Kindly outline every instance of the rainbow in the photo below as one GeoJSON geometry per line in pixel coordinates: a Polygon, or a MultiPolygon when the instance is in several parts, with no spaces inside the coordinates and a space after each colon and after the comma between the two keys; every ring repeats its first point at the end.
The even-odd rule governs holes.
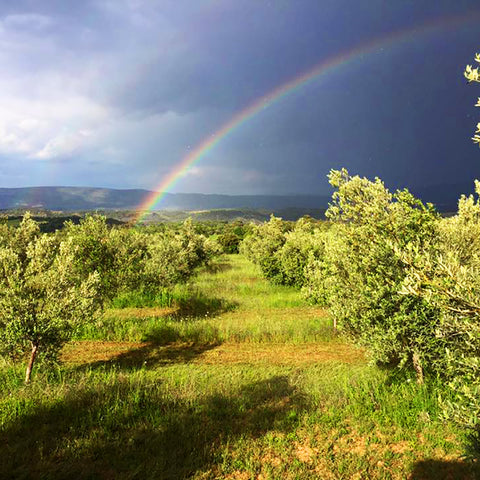
{"type": "Polygon", "coordinates": [[[179,162],[175,167],[137,209],[136,223],[140,222],[149,212],[179,180],[189,169],[209,153],[222,140],[253,117],[274,103],[279,101],[322,76],[329,74],[359,57],[368,55],[381,48],[391,47],[402,42],[408,42],[418,38],[418,36],[433,33],[440,29],[446,29],[455,27],[465,23],[478,22],[480,15],[479,10],[461,16],[436,19],[428,23],[405,30],[398,31],[363,44],[351,50],[345,51],[321,62],[287,82],[282,84],[263,96],[257,99],[244,109],[234,115],[229,121],[203,141],[179,162]]]}

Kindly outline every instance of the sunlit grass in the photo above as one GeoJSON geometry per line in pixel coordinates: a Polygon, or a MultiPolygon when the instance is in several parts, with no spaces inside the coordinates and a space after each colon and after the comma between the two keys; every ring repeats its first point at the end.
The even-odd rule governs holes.
{"type": "Polygon", "coordinates": [[[256,268],[239,256],[227,256],[208,270],[203,270],[191,284],[179,286],[168,296],[125,295],[98,322],[82,330],[63,352],[64,364],[51,370],[36,370],[33,382],[27,388],[23,383],[23,366],[4,361],[0,366],[0,478],[231,479],[337,479],[476,478],[475,466],[460,460],[462,433],[440,419],[438,399],[443,387],[432,380],[420,386],[410,378],[369,365],[363,352],[335,335],[326,311],[305,304],[297,290],[267,284],[256,268]]]}
{"type": "Polygon", "coordinates": [[[125,294],[114,300],[113,305],[121,308],[110,308],[96,323],[86,326],[76,335],[75,339],[91,339],[115,341],[155,341],[162,344],[174,341],[211,342],[286,342],[299,343],[335,340],[331,321],[324,310],[307,305],[299,291],[289,287],[271,285],[261,277],[257,268],[241,256],[230,255],[223,258],[221,262],[203,271],[189,284],[177,286],[171,293],[156,296],[151,294],[125,294]]]}
{"type": "Polygon", "coordinates": [[[199,289],[207,295],[221,297],[231,302],[240,304],[242,309],[280,308],[307,306],[299,291],[292,288],[279,285],[272,285],[266,279],[262,278],[259,269],[245,258],[237,255],[224,256],[225,260],[217,272],[208,274],[208,272],[197,277],[195,284],[199,289]]]}
{"type": "MultiPolygon", "coordinates": [[[[133,471],[143,478],[227,478],[245,473],[245,478],[253,478],[261,474],[268,478],[349,478],[364,471],[360,478],[406,478],[411,471],[422,467],[422,461],[433,459],[455,474],[468,475],[470,466],[453,461],[461,452],[455,431],[437,420],[439,410],[433,385],[421,386],[392,377],[389,373],[361,364],[355,366],[330,362],[306,365],[302,368],[285,365],[184,363],[180,362],[158,368],[138,368],[130,370],[105,364],[84,368],[70,368],[49,379],[40,377],[31,387],[17,389],[15,397],[2,397],[2,444],[8,438],[0,468],[0,477],[9,478],[30,475],[88,478],[110,470],[115,478],[130,478],[133,471]]],[[[465,475],[451,478],[474,478],[465,475]]]]}
{"type": "Polygon", "coordinates": [[[146,311],[148,312],[131,310],[116,312],[110,312],[94,324],[85,328],[76,336],[76,340],[85,339],[128,341],[137,341],[154,340],[158,343],[177,341],[211,342],[215,341],[254,342],[287,342],[298,343],[322,341],[337,341],[334,334],[331,320],[320,310],[308,308],[293,309],[289,308],[275,311],[264,309],[255,311],[237,310],[217,316],[207,313],[202,317],[191,316],[180,317],[168,310],[146,311]]]}

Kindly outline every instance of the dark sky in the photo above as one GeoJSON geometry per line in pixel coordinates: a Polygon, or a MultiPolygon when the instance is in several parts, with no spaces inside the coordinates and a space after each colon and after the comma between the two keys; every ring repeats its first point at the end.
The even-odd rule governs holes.
{"type": "Polygon", "coordinates": [[[480,85],[468,85],[462,71],[480,49],[480,3],[476,0],[143,0],[0,0],[0,186],[67,185],[154,189],[190,151],[257,99],[317,65],[373,43],[377,46],[366,50],[277,101],[235,129],[204,156],[171,189],[175,192],[248,194],[325,193],[328,189],[326,176],[331,168],[346,167],[351,173],[382,178],[391,186],[420,186],[473,181],[480,176],[480,149],[470,141],[480,117],[480,109],[473,107],[480,93],[480,85]]]}

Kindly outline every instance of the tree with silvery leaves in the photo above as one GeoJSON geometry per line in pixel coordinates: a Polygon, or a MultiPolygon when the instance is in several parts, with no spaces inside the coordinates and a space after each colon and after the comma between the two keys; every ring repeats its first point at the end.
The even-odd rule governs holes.
{"type": "Polygon", "coordinates": [[[70,339],[74,331],[80,324],[93,319],[100,306],[99,288],[100,280],[96,271],[83,278],[78,276],[73,267],[76,260],[76,249],[70,236],[60,241],[57,236],[41,235],[37,224],[27,213],[17,229],[3,226],[0,232],[0,352],[14,357],[28,358],[24,383],[29,383],[34,364],[39,360],[55,362],[62,346],[70,339]]]}

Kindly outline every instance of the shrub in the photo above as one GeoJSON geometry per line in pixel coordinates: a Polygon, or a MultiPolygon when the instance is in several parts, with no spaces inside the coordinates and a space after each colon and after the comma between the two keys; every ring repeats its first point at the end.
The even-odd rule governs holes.
{"type": "Polygon", "coordinates": [[[233,232],[227,232],[218,236],[218,242],[222,249],[224,253],[233,254],[238,253],[239,249],[239,245],[241,241],[241,238],[233,232]]]}
{"type": "Polygon", "coordinates": [[[69,238],[76,253],[73,266],[74,273],[81,278],[86,278],[94,272],[98,273],[100,284],[99,288],[102,300],[110,300],[116,295],[121,287],[122,276],[118,274],[118,270],[125,267],[126,258],[120,258],[120,254],[123,250],[118,248],[123,242],[113,240],[111,227],[107,225],[105,217],[98,215],[88,215],[78,223],[66,222],[64,230],[58,233],[59,238],[69,238]]]}
{"type": "Polygon", "coordinates": [[[335,245],[335,241],[339,238],[337,234],[337,225],[333,224],[327,225],[330,228],[322,230],[316,229],[312,241],[315,247],[309,250],[304,269],[304,278],[302,288],[302,292],[305,298],[311,303],[326,306],[328,303],[328,293],[335,285],[327,285],[333,281],[334,275],[329,270],[334,264],[327,262],[327,257],[332,255],[330,251],[338,251],[340,248],[335,245]]]}
{"type": "MultiPolygon", "coordinates": [[[[461,196],[457,216],[441,219],[430,204],[425,205],[406,190],[391,193],[378,178],[373,181],[350,175],[344,170],[330,172],[329,180],[336,191],[327,213],[330,223],[329,228],[323,228],[306,221],[299,221],[293,231],[282,221],[273,217],[264,225],[255,227],[253,234],[242,242],[241,250],[261,267],[265,276],[275,282],[301,287],[306,298],[315,303],[327,305],[339,329],[366,347],[373,361],[413,369],[421,383],[425,373],[440,377],[451,391],[444,402],[445,416],[453,419],[472,431],[472,455],[480,456],[480,277],[480,199],[461,196]]],[[[480,182],[476,182],[476,193],[480,196],[480,182]]]]}

